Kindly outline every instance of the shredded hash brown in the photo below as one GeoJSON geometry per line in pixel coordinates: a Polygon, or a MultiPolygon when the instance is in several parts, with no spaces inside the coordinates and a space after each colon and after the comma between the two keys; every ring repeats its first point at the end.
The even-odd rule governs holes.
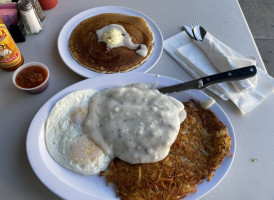
{"type": "Polygon", "coordinates": [[[199,103],[192,100],[183,104],[187,112],[187,117],[181,125],[177,139],[171,147],[169,155],[163,160],[155,163],[143,164],[137,164],[133,165],[116,158],[111,163],[107,170],[100,173],[100,176],[105,176],[107,180],[107,184],[114,183],[116,187],[116,193],[122,200],[126,199],[141,200],[145,199],[152,200],[171,199],[169,200],[181,199],[196,191],[197,184],[201,183],[205,178],[209,181],[214,174],[213,173],[222,162],[223,158],[230,154],[231,140],[226,127],[223,123],[218,120],[214,113],[201,107],[199,103]]]}

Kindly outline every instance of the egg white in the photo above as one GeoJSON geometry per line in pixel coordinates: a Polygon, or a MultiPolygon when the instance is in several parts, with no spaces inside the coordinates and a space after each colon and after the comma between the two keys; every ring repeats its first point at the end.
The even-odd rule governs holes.
{"type": "Polygon", "coordinates": [[[69,94],[57,102],[51,111],[47,119],[45,127],[45,139],[48,152],[57,163],[66,168],[83,175],[91,175],[99,173],[101,171],[106,169],[110,162],[110,158],[106,156],[103,152],[87,135],[82,129],[82,124],[86,116],[87,116],[89,100],[92,95],[97,91],[93,90],[87,89],[85,90],[80,90],[69,94]]]}

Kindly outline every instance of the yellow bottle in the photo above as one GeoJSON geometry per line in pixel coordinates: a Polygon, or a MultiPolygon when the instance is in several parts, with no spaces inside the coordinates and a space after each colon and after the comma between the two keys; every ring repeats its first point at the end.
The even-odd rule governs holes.
{"type": "Polygon", "coordinates": [[[21,55],[20,51],[17,46],[4,23],[0,17],[0,68],[5,69],[3,70],[11,71],[16,69],[23,64],[24,60],[23,56],[21,55]]]}

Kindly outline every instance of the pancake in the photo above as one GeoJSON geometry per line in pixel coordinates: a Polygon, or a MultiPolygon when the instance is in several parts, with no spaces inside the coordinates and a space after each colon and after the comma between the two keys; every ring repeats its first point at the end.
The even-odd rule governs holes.
{"type": "Polygon", "coordinates": [[[105,13],[91,17],[81,22],[71,33],[68,44],[69,50],[72,56],[78,63],[87,68],[100,73],[108,73],[127,72],[139,66],[148,59],[152,52],[154,39],[153,34],[146,22],[142,17],[132,16],[114,13],[105,13]],[[134,44],[144,44],[148,49],[147,55],[144,57],[137,54],[135,49],[131,49],[125,46],[108,49],[106,43],[101,41],[97,36],[96,31],[111,24],[121,25],[131,37],[134,44]]]}
{"type": "Polygon", "coordinates": [[[196,186],[205,180],[209,181],[217,167],[221,164],[223,159],[228,155],[230,155],[231,139],[228,133],[227,127],[221,122],[217,118],[214,113],[209,110],[202,108],[198,102],[191,101],[184,104],[187,113],[187,117],[181,125],[178,136],[171,149],[167,157],[163,160],[155,163],[145,164],[137,164],[133,165],[125,162],[119,159],[114,159],[109,166],[107,170],[100,173],[101,176],[105,176],[107,180],[107,184],[114,183],[117,189],[116,193],[122,200],[127,199],[151,199],[160,200],[181,199],[185,197],[189,194],[197,191],[196,186]]]}

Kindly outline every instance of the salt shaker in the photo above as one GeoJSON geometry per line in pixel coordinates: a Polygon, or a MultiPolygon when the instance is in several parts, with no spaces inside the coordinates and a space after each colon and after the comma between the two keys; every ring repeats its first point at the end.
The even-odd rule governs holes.
{"type": "Polygon", "coordinates": [[[42,24],[37,14],[32,5],[31,0],[20,0],[18,3],[18,8],[20,12],[27,34],[32,34],[39,33],[41,30],[42,32],[42,24]]]}

